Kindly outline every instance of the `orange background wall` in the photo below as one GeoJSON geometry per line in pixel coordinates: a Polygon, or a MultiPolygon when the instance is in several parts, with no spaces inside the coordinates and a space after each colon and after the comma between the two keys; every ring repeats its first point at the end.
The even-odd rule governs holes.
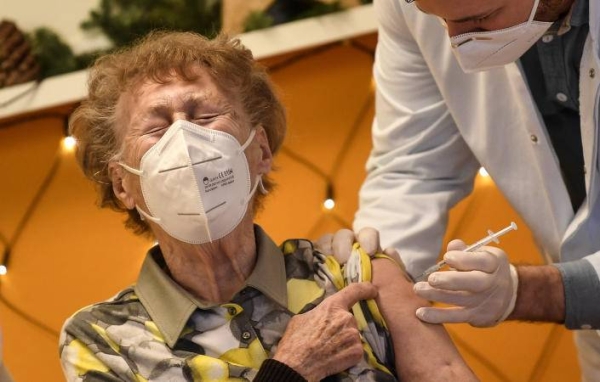
{"type": "MultiPolygon", "coordinates": [[[[17,382],[63,380],[58,360],[58,333],[65,318],[84,305],[108,298],[134,281],[143,257],[150,243],[127,232],[122,225],[123,216],[96,207],[93,186],[83,178],[70,153],[61,146],[64,128],[63,119],[73,104],[0,122],[0,172],[3,180],[0,189],[0,250],[12,243],[8,275],[0,276],[0,323],[4,329],[5,361],[17,382]]],[[[365,175],[364,163],[370,149],[370,126],[373,114],[372,55],[376,38],[372,35],[357,39],[265,60],[287,106],[290,120],[288,138],[276,161],[278,170],[272,175],[279,185],[257,220],[277,242],[290,237],[317,238],[323,233],[350,226],[357,203],[357,192],[365,175]],[[334,210],[327,212],[321,208],[328,182],[333,183],[337,205],[334,210]]],[[[495,328],[477,329],[464,325],[447,325],[464,357],[483,381],[575,381],[580,377],[570,333],[559,326],[547,324],[505,323],[495,328]]],[[[457,237],[471,243],[486,234],[487,229],[498,230],[514,220],[520,229],[502,238],[502,245],[514,262],[540,263],[540,259],[525,225],[498,192],[489,178],[478,178],[474,194],[453,209],[447,239],[457,237]]]]}

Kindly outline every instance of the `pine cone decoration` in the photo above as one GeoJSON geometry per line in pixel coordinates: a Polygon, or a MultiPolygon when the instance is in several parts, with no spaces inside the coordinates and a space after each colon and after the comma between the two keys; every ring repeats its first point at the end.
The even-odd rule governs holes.
{"type": "Polygon", "coordinates": [[[37,78],[40,71],[40,66],[37,62],[35,56],[32,54],[31,47],[24,35],[17,27],[14,22],[3,20],[0,23],[0,88],[17,84],[33,80],[37,78]]]}

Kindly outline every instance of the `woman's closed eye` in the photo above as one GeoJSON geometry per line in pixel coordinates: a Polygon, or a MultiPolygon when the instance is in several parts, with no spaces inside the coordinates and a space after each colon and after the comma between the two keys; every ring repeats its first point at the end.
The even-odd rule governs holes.
{"type": "Polygon", "coordinates": [[[216,114],[205,114],[193,117],[192,122],[193,122],[200,125],[212,122],[215,118],[219,116],[219,114],[214,113],[216,114]]]}
{"type": "Polygon", "coordinates": [[[169,126],[157,126],[149,128],[148,128],[144,134],[145,135],[149,135],[153,136],[158,135],[162,135],[165,133],[169,126]]]}

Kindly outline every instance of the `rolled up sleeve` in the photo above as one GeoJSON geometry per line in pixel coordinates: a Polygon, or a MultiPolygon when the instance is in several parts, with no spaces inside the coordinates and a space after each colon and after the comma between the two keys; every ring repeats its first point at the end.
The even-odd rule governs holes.
{"type": "Polygon", "coordinates": [[[596,269],[588,259],[585,258],[577,261],[553,264],[560,270],[563,280],[565,295],[565,326],[569,329],[600,329],[600,281],[596,269]]]}

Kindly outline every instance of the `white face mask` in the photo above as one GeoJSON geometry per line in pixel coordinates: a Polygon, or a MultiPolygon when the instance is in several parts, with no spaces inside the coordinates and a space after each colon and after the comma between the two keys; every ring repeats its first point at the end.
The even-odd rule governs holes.
{"type": "Polygon", "coordinates": [[[553,22],[542,22],[533,20],[540,0],[535,0],[528,21],[511,27],[495,31],[466,33],[450,38],[454,54],[464,72],[469,73],[499,67],[515,61],[523,55],[551,26],[553,22]]]}
{"type": "Polygon", "coordinates": [[[219,239],[230,233],[240,223],[246,212],[248,204],[261,181],[259,175],[252,190],[248,164],[244,151],[254,138],[254,128],[247,140],[241,147],[235,137],[225,132],[209,129],[184,120],[178,120],[171,125],[161,139],[142,156],[139,170],[119,163],[126,170],[139,176],[144,199],[148,208],[147,212],[136,206],[142,216],[160,225],[170,236],[187,243],[200,244],[219,239]]]}

